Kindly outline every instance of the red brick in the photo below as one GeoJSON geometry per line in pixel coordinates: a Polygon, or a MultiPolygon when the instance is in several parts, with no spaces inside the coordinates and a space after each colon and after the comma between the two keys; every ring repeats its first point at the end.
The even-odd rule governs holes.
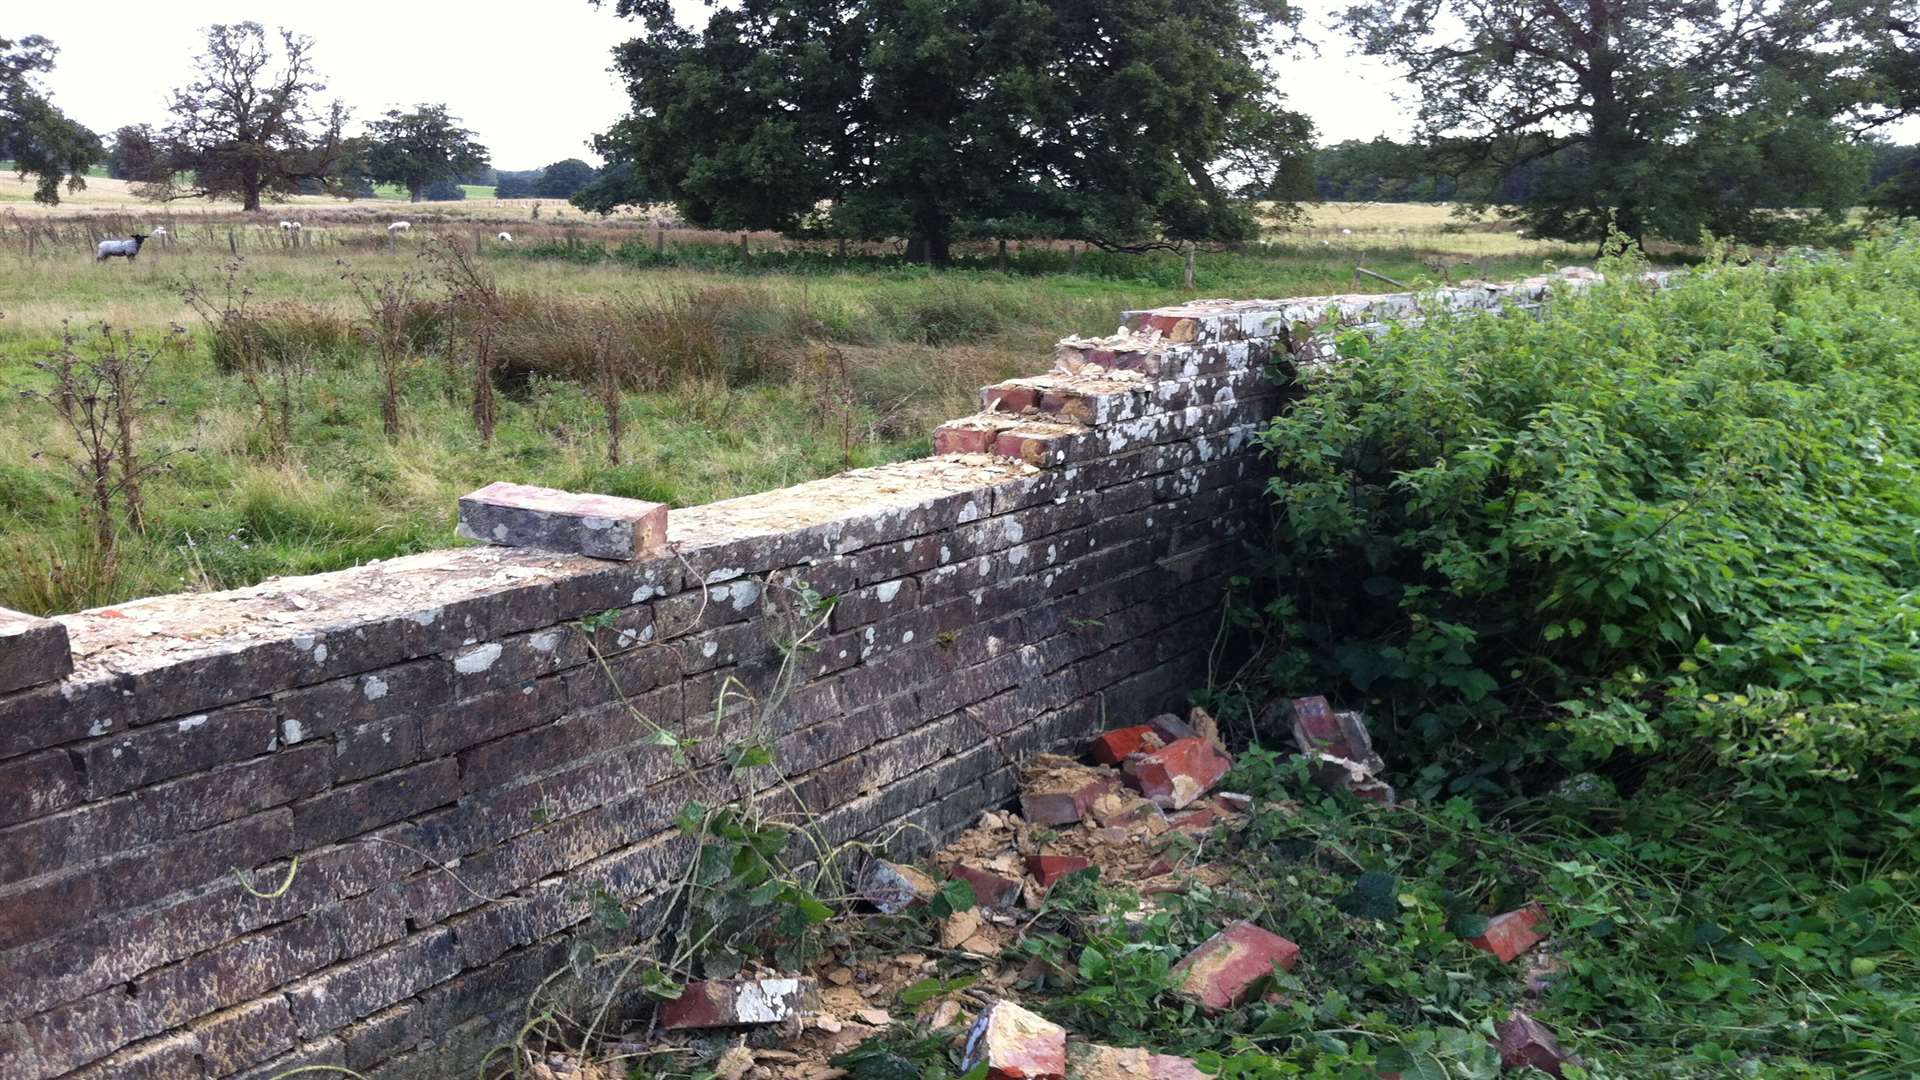
{"type": "Polygon", "coordinates": [[[1224,811],[1233,814],[1251,814],[1253,801],[1252,797],[1246,794],[1233,792],[1217,792],[1213,798],[1213,802],[1224,811]]]}
{"type": "Polygon", "coordinates": [[[301,1037],[310,1038],[339,1029],[352,1021],[372,1014],[456,974],[461,969],[451,931],[437,927],[385,949],[333,967],[293,984],[284,992],[301,1037]]]}
{"type": "Polygon", "coordinates": [[[969,1033],[961,1068],[964,1072],[984,1063],[987,1067],[986,1080],[1064,1080],[1067,1074],[1067,1037],[1065,1029],[1011,1002],[997,1001],[979,1015],[969,1033]]]}
{"type": "Polygon", "coordinates": [[[1485,934],[1469,939],[1472,945],[1494,955],[1503,963],[1509,963],[1546,938],[1534,928],[1546,919],[1545,909],[1536,902],[1518,910],[1497,915],[1490,919],[1485,934]]]}
{"type": "Polygon", "coordinates": [[[1139,725],[1107,732],[1093,739],[1089,753],[1093,760],[1102,764],[1118,766],[1130,755],[1143,749],[1157,749],[1163,742],[1149,725],[1139,725]]]}
{"type": "Polygon", "coordinates": [[[1018,902],[1023,883],[1019,880],[961,862],[955,862],[947,868],[950,877],[966,881],[972,887],[979,904],[983,906],[1011,906],[1018,902]]]}
{"type": "Polygon", "coordinates": [[[1203,796],[1222,780],[1231,767],[1231,759],[1206,739],[1196,737],[1178,740],[1157,751],[1132,757],[1126,762],[1125,771],[1129,779],[1141,793],[1165,809],[1183,809],[1203,796]]]}
{"type": "Polygon", "coordinates": [[[998,433],[997,429],[970,426],[954,423],[939,426],[934,433],[934,451],[936,455],[993,453],[998,433]]]}
{"type": "Polygon", "coordinates": [[[1227,927],[1182,959],[1173,970],[1181,979],[1182,992],[1195,999],[1209,1012],[1219,1012],[1234,1008],[1245,1001],[1257,983],[1273,973],[1275,968],[1290,970],[1297,964],[1300,951],[1296,944],[1248,922],[1240,922],[1227,927]]]}
{"type": "Polygon", "coordinates": [[[662,1003],[660,1024],[667,1029],[726,1027],[778,1023],[817,1006],[818,990],[814,980],[802,978],[769,978],[753,980],[713,980],[688,984],[678,998],[662,1003]]]}
{"type": "Polygon", "coordinates": [[[1516,1011],[1496,1028],[1498,1049],[1503,1069],[1530,1067],[1558,1078],[1564,1075],[1563,1066],[1567,1064],[1583,1064],[1580,1058],[1564,1050],[1551,1030],[1524,1012],[1516,1011]]]}
{"type": "Polygon", "coordinates": [[[1041,468],[1065,464],[1072,433],[1015,428],[998,433],[992,450],[997,456],[1010,458],[1041,468]]]}
{"type": "Polygon", "coordinates": [[[983,388],[981,392],[982,410],[990,412],[995,411],[1014,413],[1037,407],[1040,391],[1036,388],[1015,383],[1002,383],[983,388]]]}
{"type": "Polygon", "coordinates": [[[1210,831],[1214,825],[1222,819],[1222,815],[1212,806],[1199,805],[1170,819],[1170,824],[1174,830],[1194,836],[1203,835],[1210,831]]]}
{"type": "Polygon", "coordinates": [[[1091,859],[1081,856],[1035,854],[1027,856],[1025,862],[1028,871],[1042,888],[1048,888],[1063,876],[1092,867],[1091,859]]]}

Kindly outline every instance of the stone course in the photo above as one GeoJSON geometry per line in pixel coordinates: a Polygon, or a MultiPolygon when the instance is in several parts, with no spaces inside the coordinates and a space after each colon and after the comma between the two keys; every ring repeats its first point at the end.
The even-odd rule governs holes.
{"type": "MultiPolygon", "coordinates": [[[[774,742],[792,796],[771,767],[728,789],[730,797],[801,801],[832,841],[893,839],[902,857],[940,842],[1015,795],[1021,764],[1040,750],[1083,746],[1100,731],[1147,723],[1203,679],[1221,597],[1265,511],[1254,432],[1283,405],[1286,365],[1327,359],[1330,326],[1418,314],[1426,300],[1407,296],[1200,304],[1130,315],[1118,343],[1064,343],[1054,374],[989,389],[983,413],[941,429],[939,454],[714,504],[623,518],[632,541],[576,553],[499,545],[444,550],[216,594],[159,596],[43,621],[0,612],[0,1072],[11,1078],[270,1077],[304,1065],[337,1065],[384,1077],[468,1073],[588,923],[595,889],[620,897],[647,934],[687,850],[672,821],[685,799],[725,781],[724,750],[747,729],[774,742]],[[839,601],[775,695],[800,586],[839,601]],[[654,739],[660,730],[696,738],[689,777],[654,739]]],[[[1448,304],[1538,303],[1546,283],[1452,292],[1448,304]]]]}

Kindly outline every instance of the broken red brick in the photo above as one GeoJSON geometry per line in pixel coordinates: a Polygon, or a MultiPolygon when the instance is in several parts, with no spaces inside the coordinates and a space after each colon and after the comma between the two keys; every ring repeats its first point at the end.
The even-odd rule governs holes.
{"type": "Polygon", "coordinates": [[[1497,915],[1490,919],[1483,935],[1469,939],[1470,944],[1494,955],[1503,963],[1510,963],[1544,939],[1546,935],[1536,932],[1535,927],[1546,920],[1546,910],[1536,902],[1521,909],[1497,915]]]}
{"type": "Polygon", "coordinates": [[[1067,1075],[1067,1049],[1065,1029],[1011,1002],[997,1001],[979,1015],[969,1033],[961,1067],[964,1072],[984,1063],[987,1067],[987,1080],[1064,1080],[1067,1075]]]}
{"type": "Polygon", "coordinates": [[[998,456],[1015,459],[1030,465],[1042,468],[1065,463],[1070,432],[1044,429],[1037,431],[1019,428],[999,432],[992,451],[998,456]]]}
{"type": "Polygon", "coordinates": [[[1167,713],[1153,717],[1147,724],[1161,739],[1163,743],[1170,743],[1183,739],[1196,737],[1198,733],[1194,728],[1175,714],[1167,713]]]}
{"type": "Polygon", "coordinates": [[[1017,903],[1023,884],[1020,880],[1008,877],[987,869],[969,865],[963,862],[954,862],[947,870],[951,877],[964,880],[972,887],[977,901],[981,906],[1004,907],[1017,903]]]}
{"type": "Polygon", "coordinates": [[[1095,761],[1105,765],[1118,766],[1129,756],[1144,749],[1149,750],[1156,749],[1164,743],[1149,725],[1138,725],[1107,732],[1095,738],[1090,746],[1090,755],[1095,761]]]}
{"type": "Polygon", "coordinates": [[[1091,859],[1081,856],[1035,854],[1026,857],[1026,866],[1028,871],[1042,888],[1050,888],[1052,884],[1065,875],[1092,867],[1091,859]]]}
{"type": "Polygon", "coordinates": [[[876,859],[869,864],[861,882],[861,896],[883,914],[896,914],[907,908],[930,900],[938,888],[929,876],[911,867],[876,859]]]}
{"type": "Polygon", "coordinates": [[[1275,968],[1290,970],[1298,963],[1300,948],[1294,943],[1248,922],[1238,922],[1224,929],[1181,960],[1172,971],[1182,978],[1181,991],[1196,1000],[1209,1012],[1225,1011],[1243,1003],[1260,980],[1272,974],[1275,968]]]}
{"type": "Polygon", "coordinates": [[[1381,764],[1373,749],[1371,736],[1359,712],[1333,712],[1324,696],[1293,698],[1288,706],[1287,715],[1295,741],[1302,752],[1317,753],[1359,763],[1370,772],[1380,771],[1381,764]]]}
{"type": "Polygon", "coordinates": [[[1039,790],[1026,790],[1021,793],[1021,813],[1029,823],[1044,825],[1063,825],[1076,823],[1086,817],[1100,796],[1112,790],[1116,784],[1109,777],[1089,781],[1073,789],[1039,790]]]}
{"type": "Polygon", "coordinates": [[[1130,757],[1125,764],[1126,775],[1143,795],[1165,809],[1183,809],[1206,794],[1224,777],[1231,767],[1231,759],[1206,739],[1195,737],[1175,741],[1159,750],[1130,757]]]}
{"type": "Polygon", "coordinates": [[[766,978],[762,979],[700,981],[687,985],[680,996],[661,1005],[661,1025],[669,1029],[704,1028],[778,1023],[818,1005],[818,989],[814,980],[802,978],[766,978]]]}
{"type": "Polygon", "coordinates": [[[1188,1059],[1169,1055],[1154,1053],[1144,1049],[1125,1049],[1075,1041],[1069,1046],[1068,1080],[1103,1080],[1114,1077],[1130,1077],[1139,1080],[1205,1080],[1206,1076],[1188,1059]]]}
{"type": "Polygon", "coordinates": [[[1220,812],[1209,806],[1200,805],[1172,818],[1170,824],[1174,830],[1191,835],[1202,835],[1210,831],[1221,818],[1220,812]]]}
{"type": "Polygon", "coordinates": [[[1496,1027],[1497,1046],[1503,1068],[1532,1067],[1555,1077],[1564,1076],[1564,1064],[1584,1064],[1580,1058],[1564,1050],[1551,1030],[1525,1013],[1516,1010],[1509,1019],[1496,1027]]]}

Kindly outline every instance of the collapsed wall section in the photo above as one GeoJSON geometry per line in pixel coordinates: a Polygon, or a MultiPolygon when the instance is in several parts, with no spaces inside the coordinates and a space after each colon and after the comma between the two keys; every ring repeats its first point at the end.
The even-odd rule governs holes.
{"type": "Polygon", "coordinates": [[[1260,521],[1264,480],[1249,444],[1283,398],[1268,363],[1322,351],[1327,323],[1418,311],[1414,297],[1199,304],[1134,314],[1116,338],[1065,342],[1054,374],[986,388],[980,414],[941,427],[934,456],[671,513],[665,554],[624,563],[499,546],[453,549],[218,594],[162,596],[50,620],[0,619],[0,1077],[264,1077],[312,1063],[425,1078],[468,1069],[520,1020],[519,1005],[564,958],[603,890],[655,927],[686,851],[672,820],[689,796],[751,798],[815,818],[827,837],[930,846],[1010,795],[1023,757],[1156,712],[1202,681],[1229,577],[1245,570],[1246,536],[1260,521]],[[775,765],[735,773],[725,750],[750,739],[775,746],[775,765]],[[662,741],[692,748],[679,763],[662,741]]]}

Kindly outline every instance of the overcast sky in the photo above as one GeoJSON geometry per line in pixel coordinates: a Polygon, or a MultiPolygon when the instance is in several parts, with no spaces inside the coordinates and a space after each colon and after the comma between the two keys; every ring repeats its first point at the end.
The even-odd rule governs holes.
{"type": "MultiPolygon", "coordinates": [[[[95,0],[18,6],[0,24],[0,35],[42,34],[61,47],[57,68],[46,81],[61,109],[103,135],[126,123],[163,121],[168,89],[185,81],[206,24],[254,19],[272,27],[283,24],[315,38],[317,63],[333,94],[342,97],[361,119],[420,102],[446,102],[492,151],[495,165],[510,169],[536,168],[571,155],[596,161],[586,144],[625,110],[625,95],[609,70],[609,48],[635,33],[635,26],[581,0],[546,0],[514,8],[419,3],[415,0],[331,0],[325,3],[256,2],[243,5],[208,0],[95,0]]],[[[1287,64],[1282,82],[1296,107],[1314,117],[1324,140],[1406,133],[1407,121],[1392,99],[1393,77],[1384,67],[1349,55],[1340,39],[1323,27],[1315,32],[1324,53],[1287,64]]],[[[684,17],[704,11],[698,0],[676,0],[684,17]]],[[[1335,7],[1329,2],[1306,5],[1316,13],[1335,7]]]]}

